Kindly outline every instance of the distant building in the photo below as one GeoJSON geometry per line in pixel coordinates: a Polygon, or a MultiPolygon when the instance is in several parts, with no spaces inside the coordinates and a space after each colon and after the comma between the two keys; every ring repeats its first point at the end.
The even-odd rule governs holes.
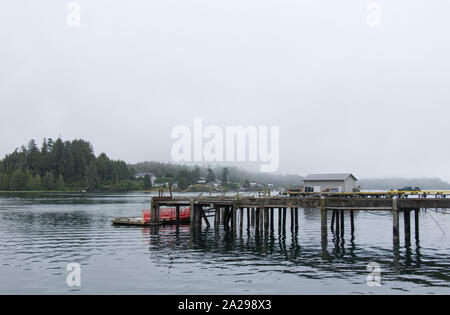
{"type": "Polygon", "coordinates": [[[152,185],[156,184],[154,183],[156,178],[156,176],[152,173],[139,173],[135,174],[135,176],[136,179],[143,178],[147,175],[148,175],[151,181],[152,185]]]}
{"type": "Polygon", "coordinates": [[[338,174],[310,174],[303,179],[304,185],[306,187],[312,187],[314,192],[323,192],[327,191],[334,192],[351,192],[358,187],[357,184],[357,178],[353,174],[349,173],[342,173],[338,174]]]}

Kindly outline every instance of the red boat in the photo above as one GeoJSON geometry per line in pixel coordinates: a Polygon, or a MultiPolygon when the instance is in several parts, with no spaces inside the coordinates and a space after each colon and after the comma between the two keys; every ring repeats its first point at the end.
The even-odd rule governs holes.
{"type": "MultiPolygon", "coordinates": [[[[168,222],[172,222],[176,221],[176,207],[160,207],[159,210],[159,220],[162,221],[168,222]]],[[[182,206],[181,205],[179,212],[180,220],[181,222],[190,220],[190,207],[182,206]]],[[[144,223],[149,223],[151,219],[151,210],[147,209],[143,209],[145,210],[142,210],[142,219],[144,223]]]]}

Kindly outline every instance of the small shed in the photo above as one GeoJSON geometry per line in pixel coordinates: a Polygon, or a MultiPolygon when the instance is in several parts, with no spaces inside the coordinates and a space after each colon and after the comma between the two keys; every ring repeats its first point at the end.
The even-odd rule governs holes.
{"type": "Polygon", "coordinates": [[[313,188],[313,192],[323,192],[327,191],[334,192],[351,192],[358,187],[357,184],[357,178],[353,174],[349,173],[338,173],[336,174],[310,174],[303,178],[304,186],[313,188]]]}

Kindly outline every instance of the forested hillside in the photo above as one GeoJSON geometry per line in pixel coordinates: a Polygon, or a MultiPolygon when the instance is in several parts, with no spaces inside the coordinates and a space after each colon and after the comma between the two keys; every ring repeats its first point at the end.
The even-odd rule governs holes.
{"type": "Polygon", "coordinates": [[[41,147],[37,146],[35,140],[30,140],[27,146],[22,146],[0,160],[0,190],[20,191],[25,190],[49,190],[82,189],[92,191],[111,188],[128,190],[132,184],[129,180],[134,179],[134,173],[123,160],[111,160],[107,155],[103,153],[95,157],[92,145],[88,142],[83,140],[63,141],[60,137],[55,141],[50,138],[43,140],[41,147]]]}

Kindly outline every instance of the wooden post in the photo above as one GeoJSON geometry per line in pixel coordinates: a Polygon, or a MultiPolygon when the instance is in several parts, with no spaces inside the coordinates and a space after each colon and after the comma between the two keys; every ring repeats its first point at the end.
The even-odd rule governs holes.
{"type": "Polygon", "coordinates": [[[344,234],[344,210],[341,210],[340,216],[341,222],[341,235],[343,238],[344,234]]]}
{"type": "Polygon", "coordinates": [[[247,222],[247,229],[250,229],[250,224],[251,226],[250,219],[250,209],[248,208],[246,208],[247,222]]]}
{"type": "Polygon", "coordinates": [[[223,207],[223,224],[224,228],[227,227],[228,227],[228,206],[224,206],[226,207],[223,207]]]}
{"type": "Polygon", "coordinates": [[[216,206],[215,207],[215,215],[214,226],[217,230],[219,228],[220,222],[220,207],[216,206]]]}
{"type": "Polygon", "coordinates": [[[273,231],[274,229],[274,208],[270,208],[270,230],[273,231]]]}
{"type": "Polygon", "coordinates": [[[351,235],[355,234],[354,233],[354,211],[352,210],[350,210],[350,215],[351,231],[351,235]]]}
{"type": "Polygon", "coordinates": [[[264,230],[267,232],[269,228],[269,210],[268,208],[264,208],[264,230]]]}
{"type": "Polygon", "coordinates": [[[331,231],[334,232],[334,226],[335,222],[336,210],[333,210],[332,212],[331,225],[330,223],[331,231]]]}
{"type": "Polygon", "coordinates": [[[291,225],[290,223],[291,229],[292,232],[294,229],[294,208],[292,207],[290,207],[290,217],[291,225]]]}
{"type": "Polygon", "coordinates": [[[395,248],[398,248],[399,246],[399,219],[397,203],[397,199],[395,198],[393,198],[392,212],[393,214],[393,243],[395,248]]]}
{"type": "Polygon", "coordinates": [[[226,220],[225,225],[228,229],[230,226],[230,221],[232,221],[232,211],[231,206],[225,206],[225,213],[226,217],[225,222],[226,220]]]}
{"type": "Polygon", "coordinates": [[[256,218],[255,208],[251,208],[250,213],[251,211],[251,226],[255,227],[253,226],[255,226],[256,218]]]}
{"type": "Polygon", "coordinates": [[[336,219],[335,217],[336,223],[336,232],[335,230],[336,235],[340,235],[340,217],[339,219],[340,214],[340,210],[336,210],[336,219]]]}
{"type": "Polygon", "coordinates": [[[295,229],[297,232],[298,228],[298,209],[296,206],[295,211],[295,229]]]}
{"type": "Polygon", "coordinates": [[[277,208],[278,210],[278,233],[282,232],[281,231],[282,215],[282,210],[281,208],[277,208]]]}
{"type": "Polygon", "coordinates": [[[233,231],[236,231],[237,221],[237,207],[233,205],[232,207],[231,205],[232,219],[232,227],[233,231]]]}
{"type": "Polygon", "coordinates": [[[178,204],[176,207],[176,226],[178,227],[180,223],[180,207],[178,204]]]}
{"type": "Polygon", "coordinates": [[[156,213],[155,222],[159,222],[160,218],[160,206],[157,206],[156,209],[156,213]]]}
{"type": "Polygon", "coordinates": [[[196,222],[197,220],[196,224],[198,229],[200,229],[202,226],[202,210],[203,212],[202,206],[198,205],[196,207],[196,222]]]}
{"type": "Polygon", "coordinates": [[[242,234],[243,229],[244,215],[244,208],[239,208],[240,214],[240,231],[242,234]]]}
{"type": "Polygon", "coordinates": [[[322,248],[326,248],[327,246],[327,212],[326,207],[325,198],[322,198],[321,201],[321,234],[322,248]]]}
{"type": "Polygon", "coordinates": [[[226,216],[226,207],[222,207],[220,208],[221,210],[221,222],[223,226],[225,226],[227,217],[226,216]]]}
{"type": "Polygon", "coordinates": [[[156,205],[152,200],[151,205],[151,222],[155,223],[156,221],[157,223],[156,218],[156,205]]]}
{"type": "Polygon", "coordinates": [[[257,208],[255,210],[255,229],[259,230],[259,224],[260,218],[259,214],[260,210],[261,209],[257,208]]]}
{"type": "Polygon", "coordinates": [[[190,227],[193,228],[194,226],[194,202],[192,198],[190,201],[190,227]]]}
{"type": "Polygon", "coordinates": [[[419,209],[415,209],[414,213],[415,215],[415,237],[417,243],[419,240],[419,209]]]}
{"type": "Polygon", "coordinates": [[[264,218],[264,208],[259,208],[259,218],[260,228],[261,232],[263,230],[264,218]]]}
{"type": "MultiPolygon", "coordinates": [[[[209,227],[210,227],[210,224],[203,208],[202,206],[200,209],[201,218],[202,217],[205,222],[206,226],[209,227]]],[[[201,225],[201,221],[200,219],[200,223],[201,225]]]]}
{"type": "Polygon", "coordinates": [[[408,246],[410,245],[410,210],[404,210],[403,213],[404,217],[404,221],[405,239],[405,245],[408,246]]]}
{"type": "Polygon", "coordinates": [[[285,208],[283,208],[283,218],[282,227],[283,231],[285,231],[286,225],[286,219],[287,209],[285,208]]]}

